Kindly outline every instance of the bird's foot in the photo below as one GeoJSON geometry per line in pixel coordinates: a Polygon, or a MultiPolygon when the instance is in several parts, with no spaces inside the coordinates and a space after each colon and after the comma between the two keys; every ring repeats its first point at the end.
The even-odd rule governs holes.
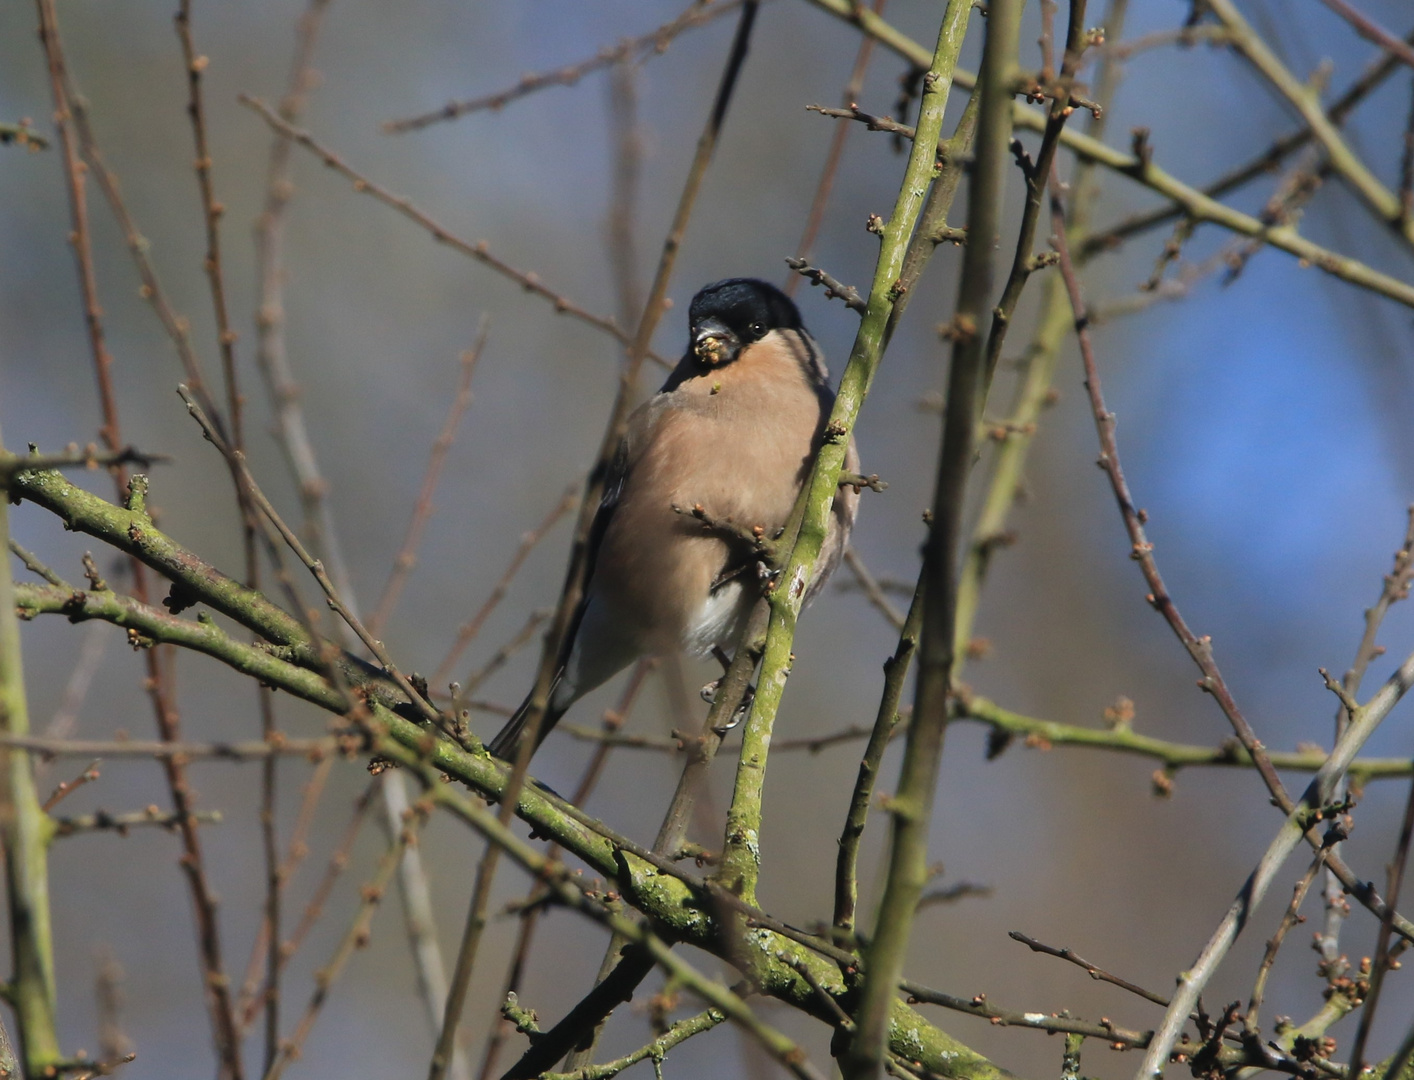
{"type": "Polygon", "coordinates": [[[728,732],[741,724],[749,712],[754,699],[756,689],[754,684],[749,684],[744,692],[742,700],[734,712],[729,722],[724,725],[713,728],[713,732],[721,738],[728,732]]]}

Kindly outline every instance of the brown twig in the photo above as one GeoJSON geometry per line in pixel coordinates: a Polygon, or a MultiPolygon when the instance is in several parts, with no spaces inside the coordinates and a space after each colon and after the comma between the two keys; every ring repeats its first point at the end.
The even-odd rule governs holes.
{"type": "Polygon", "coordinates": [[[75,790],[98,779],[101,775],[98,769],[101,759],[95,759],[86,769],[73,779],[61,782],[42,805],[41,809],[48,814],[55,806],[75,790]]]}
{"type": "Polygon", "coordinates": [[[462,354],[459,381],[445,420],[433,444],[427,468],[404,539],[382,591],[377,607],[367,624],[370,634],[379,635],[396,605],[409,574],[416,563],[417,552],[433,509],[433,497],[446,456],[452,445],[462,418],[472,399],[471,381],[486,341],[488,319],[483,315],[475,342],[470,349],[462,354]]]}
{"type": "MultiPolygon", "coordinates": [[[[37,0],[41,40],[45,51],[59,128],[73,224],[74,248],[103,418],[100,435],[110,450],[122,446],[115,392],[111,376],[112,358],[105,341],[93,267],[92,250],[83,177],[85,171],[78,158],[77,142],[94,146],[84,118],[72,108],[78,96],[72,90],[59,34],[54,0],[37,0]]],[[[185,850],[181,862],[194,903],[203,988],[223,1078],[240,1080],[243,1072],[231,1001],[223,965],[215,902],[205,871],[185,769],[175,757],[162,759],[185,850]]],[[[180,724],[171,683],[171,669],[176,657],[170,650],[146,650],[147,687],[161,737],[169,741],[178,738],[180,724]]],[[[134,590],[140,601],[147,600],[146,569],[134,558],[134,590]]],[[[113,203],[116,186],[104,168],[97,170],[99,181],[113,203]]],[[[120,494],[126,485],[126,471],[120,466],[113,475],[120,494]]]]}
{"type": "Polygon", "coordinates": [[[275,528],[283,540],[312,574],[325,594],[329,605],[346,623],[413,704],[431,721],[441,724],[443,719],[435,707],[413,686],[392,661],[381,641],[375,640],[356,615],[342,600],[321,562],[310,554],[294,532],[283,520],[258,486],[245,463],[244,456],[226,445],[184,385],[177,390],[207,437],[230,463],[239,476],[253,504],[275,528]]]}
{"type": "Polygon", "coordinates": [[[1364,1063],[1364,1054],[1375,1011],[1380,999],[1385,977],[1391,966],[1392,955],[1390,950],[1393,925],[1392,914],[1397,905],[1404,877],[1414,826],[1414,784],[1412,782],[1393,859],[1388,869],[1387,902],[1387,913],[1381,921],[1370,977],[1369,988],[1364,1000],[1360,1020],[1350,1053],[1349,1077],[1360,1077],[1364,1063]]]}
{"type": "MultiPolygon", "coordinates": [[[[810,258],[821,227],[851,127],[847,125],[837,125],[832,133],[830,146],[814,193],[804,229],[796,248],[799,259],[803,262],[810,258]]],[[[853,68],[841,96],[841,106],[848,107],[857,99],[862,89],[875,43],[873,39],[866,35],[861,37],[853,68]]],[[[794,273],[787,277],[784,290],[788,296],[794,297],[801,278],[794,273]]],[[[872,11],[882,16],[887,0],[873,0],[872,11]]]]}
{"type": "Polygon", "coordinates": [[[1324,864],[1326,849],[1322,848],[1294,888],[1293,896],[1273,937],[1267,942],[1249,1000],[1248,1008],[1243,1020],[1244,1028],[1255,1035],[1259,1030],[1258,1022],[1268,977],[1286,935],[1295,925],[1304,920],[1299,914],[1299,910],[1315,877],[1324,864]]]}
{"type": "MultiPolygon", "coordinates": [[[[322,474],[303,414],[301,389],[292,370],[286,349],[284,291],[287,274],[284,253],[288,208],[295,189],[290,177],[291,139],[277,131],[272,140],[267,171],[265,203],[254,227],[257,263],[256,359],[275,419],[274,434],[297,487],[304,514],[304,526],[312,550],[328,564],[331,575],[341,594],[352,603],[353,591],[330,509],[328,482],[322,474]]],[[[288,124],[297,122],[315,82],[312,53],[330,0],[310,0],[296,31],[296,43],[284,96],[280,99],[279,114],[288,124]]]]}
{"type": "Polygon", "coordinates": [[[116,451],[121,445],[116,399],[112,378],[113,358],[107,346],[93,263],[92,240],[86,195],[85,171],[80,161],[70,102],[67,68],[59,36],[55,0],[37,0],[40,39],[45,51],[70,211],[72,248],[78,273],[85,325],[96,376],[103,419],[99,434],[109,451],[116,451]]]}
{"type": "Polygon", "coordinates": [[[1082,958],[1068,948],[1059,948],[1045,944],[1018,931],[1010,931],[1008,937],[1026,945],[1034,952],[1039,952],[1059,958],[1083,968],[1094,980],[1108,982],[1158,1005],[1167,1006],[1168,999],[1112,974],[1082,958]]]}
{"type": "Polygon", "coordinates": [[[747,53],[758,8],[758,0],[745,0],[710,111],[699,138],[636,330],[628,343],[627,356],[621,366],[615,400],[583,492],[564,583],[544,646],[529,701],[530,710],[526,736],[521,740],[520,766],[536,744],[560,648],[580,601],[588,565],[590,531],[600,505],[608,472],[627,430],[628,421],[638,395],[638,379],[652,339],[664,311],[669,283],[701,186],[709,166],[747,53]]]}
{"type": "MultiPolygon", "coordinates": [[[[377,786],[375,782],[369,784],[355,802],[353,812],[331,855],[320,880],[305,907],[299,923],[289,938],[280,942],[278,954],[281,967],[287,966],[324,913],[324,908],[338,879],[347,868],[355,841],[374,798],[377,786]]],[[[246,1002],[244,1024],[249,1026],[261,1001],[254,997],[246,1002]]]]}
{"type": "Polygon", "coordinates": [[[437,110],[404,119],[388,121],[381,126],[389,134],[408,132],[483,110],[498,111],[510,102],[549,87],[575,85],[586,75],[605,68],[637,61],[663,53],[671,42],[683,31],[704,25],[738,7],[743,0],[694,0],[690,7],[675,19],[644,35],[624,39],[615,45],[602,48],[592,57],[574,64],[549,71],[524,75],[515,85],[503,90],[472,99],[451,100],[437,110]]]}
{"type": "Polygon", "coordinates": [[[928,1003],[966,1014],[987,1019],[997,1026],[1018,1026],[1051,1033],[1067,1032],[1087,1035],[1129,1048],[1139,1048],[1147,1045],[1152,1032],[1133,1031],[1116,1026],[1103,1018],[1098,1022],[1085,1021],[1065,1015],[1055,1015],[1032,1011],[1026,1012],[1001,1008],[989,1002],[985,993],[969,998],[960,998],[905,979],[900,985],[911,1003],[928,1003]]]}
{"type": "Polygon", "coordinates": [[[243,399],[239,391],[234,348],[238,336],[230,322],[222,265],[219,224],[226,208],[216,199],[212,174],[212,159],[208,137],[202,82],[209,58],[197,52],[191,29],[191,0],[181,0],[174,20],[186,70],[189,93],[187,111],[192,125],[196,155],[194,165],[202,202],[207,247],[204,264],[210,288],[227,399],[226,419],[229,425],[228,437],[237,451],[244,451],[243,399]]]}
{"type": "MultiPolygon", "coordinates": [[[[1362,37],[1378,46],[1404,64],[1414,68],[1414,48],[1399,39],[1345,0],[1322,0],[1325,5],[1342,18],[1362,37]]],[[[1355,1061],[1352,1066],[1358,1070],[1359,1062],[1355,1061]]]]}
{"type": "Polygon", "coordinates": [[[855,287],[843,284],[822,269],[810,265],[804,257],[788,257],[785,261],[796,274],[809,280],[814,286],[825,286],[825,299],[841,299],[848,308],[862,315],[869,309],[867,303],[855,287]]]}
{"type": "Polygon", "coordinates": [[[904,623],[904,617],[891,602],[879,582],[865,564],[854,547],[846,547],[844,561],[854,575],[859,587],[865,594],[869,601],[884,617],[895,630],[902,630],[904,623]]]}
{"type": "Polygon", "coordinates": [[[442,685],[465,650],[478,635],[488,619],[506,595],[512,582],[534,549],[560,519],[577,505],[580,482],[576,481],[569,485],[552,509],[534,528],[523,534],[517,548],[505,569],[486,599],[470,619],[459,627],[457,635],[446,655],[438,665],[432,680],[435,685],[442,685]]]}
{"type": "MultiPolygon", "coordinates": [[[[367,179],[339,156],[315,140],[309,132],[285,121],[262,100],[243,94],[238,99],[263,118],[271,128],[319,157],[325,165],[349,179],[357,192],[364,193],[392,208],[430,233],[435,240],[487,266],[521,286],[524,290],[547,300],[558,314],[566,315],[603,332],[626,345],[631,341],[630,335],[612,319],[590,313],[544,285],[537,273],[520,271],[493,254],[485,240],[471,242],[454,235],[410,201],[367,179]]],[[[665,369],[672,366],[661,357],[649,351],[644,356],[665,369]]]]}
{"type": "MultiPolygon", "coordinates": [[[[545,903],[551,893],[542,881],[532,889],[520,910],[518,933],[504,984],[504,998],[520,990],[534,938],[545,903]]],[[[603,713],[602,730],[607,733],[619,731],[627,720],[656,662],[650,659],[639,662],[617,704],[603,713]]],[[[600,742],[581,776],[571,800],[576,806],[583,806],[598,782],[613,745],[607,742],[600,742]]],[[[500,1014],[493,1022],[491,1031],[487,1038],[479,1076],[481,1080],[490,1080],[501,1051],[513,1027],[504,1015],[500,1014]]],[[[558,848],[552,845],[547,853],[551,858],[558,858],[558,848]]]]}
{"type": "MultiPolygon", "coordinates": [[[[271,988],[268,971],[273,963],[278,969],[282,964],[280,949],[280,927],[272,924],[268,905],[259,931],[253,944],[237,1006],[237,1014],[243,1033],[254,1019],[257,999],[262,1001],[271,988]],[[267,988],[263,992],[259,984],[263,976],[266,980],[267,988]]],[[[280,890],[285,891],[297,868],[308,854],[307,839],[317,805],[326,785],[335,760],[331,755],[320,758],[313,773],[305,785],[296,821],[287,845],[285,858],[277,868],[276,879],[280,890]]]]}
{"type": "MultiPolygon", "coordinates": [[[[100,809],[91,814],[63,817],[54,817],[53,822],[55,837],[64,837],[86,832],[111,831],[124,835],[133,827],[155,826],[174,832],[179,825],[185,824],[177,813],[163,813],[153,804],[142,811],[114,814],[100,809]]],[[[213,824],[222,822],[224,816],[218,811],[204,811],[189,815],[194,819],[193,823],[213,824]]]]}
{"type": "Polygon", "coordinates": [[[1123,472],[1115,436],[1116,418],[1106,407],[1089,333],[1087,316],[1065,234],[1066,225],[1060,197],[1052,191],[1052,242],[1060,256],[1060,269],[1070,294],[1091,408],[1102,449],[1098,463],[1108,479],[1130,541],[1132,558],[1137,562],[1150,592],[1146,600],[1163,616],[1202,674],[1198,687],[1213,696],[1248,753],[1272,796],[1289,808],[1293,805],[1262,746],[1236,703],[1214,658],[1211,639],[1193,634],[1166,589],[1145,530],[1148,515],[1135,504],[1123,472]]]}
{"type": "Polygon", "coordinates": [[[315,973],[315,990],[292,1036],[281,1046],[279,1055],[265,1074],[264,1080],[278,1080],[289,1063],[298,1057],[303,1045],[334,983],[342,973],[348,960],[356,950],[366,947],[370,934],[372,919],[397,868],[404,847],[414,841],[415,834],[425,820],[429,807],[420,803],[415,804],[397,837],[381,858],[373,876],[361,891],[361,902],[355,917],[328,964],[315,973]]]}
{"type": "Polygon", "coordinates": [[[129,445],[103,452],[93,443],[81,449],[73,445],[63,453],[43,454],[33,451],[26,455],[0,453],[0,486],[5,485],[16,474],[28,471],[40,471],[57,468],[79,467],[94,469],[102,466],[114,470],[133,463],[144,469],[156,463],[170,461],[165,455],[145,453],[129,445]]]}

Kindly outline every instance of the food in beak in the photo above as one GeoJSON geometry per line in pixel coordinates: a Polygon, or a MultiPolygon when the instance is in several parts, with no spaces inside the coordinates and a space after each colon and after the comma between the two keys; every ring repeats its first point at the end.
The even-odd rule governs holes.
{"type": "Polygon", "coordinates": [[[719,365],[729,359],[730,353],[730,343],[728,338],[724,335],[716,333],[707,333],[699,336],[696,340],[694,348],[695,354],[699,360],[711,366],[719,365]]]}

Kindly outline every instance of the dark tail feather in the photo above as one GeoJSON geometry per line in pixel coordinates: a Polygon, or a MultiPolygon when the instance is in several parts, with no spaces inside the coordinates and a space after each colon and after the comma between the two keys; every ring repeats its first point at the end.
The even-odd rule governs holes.
{"type": "MultiPolygon", "coordinates": [[[[487,745],[488,752],[501,760],[513,763],[517,759],[522,738],[526,735],[531,715],[531,699],[534,693],[533,689],[503,727],[487,745]]],[[[556,710],[548,705],[541,721],[532,753],[538,748],[563,714],[563,710],[556,710]]],[[[555,687],[552,683],[551,696],[555,687]]]]}

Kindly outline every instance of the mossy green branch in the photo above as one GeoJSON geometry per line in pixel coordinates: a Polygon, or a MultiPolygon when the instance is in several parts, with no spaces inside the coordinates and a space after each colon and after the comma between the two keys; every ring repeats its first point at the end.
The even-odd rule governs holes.
{"type": "MultiPolygon", "coordinates": [[[[15,1009],[26,1076],[42,1076],[62,1059],[56,1028],[57,997],[53,958],[47,856],[51,825],[37,798],[29,753],[17,748],[0,748],[0,836],[3,840],[13,971],[9,999],[15,1009]]],[[[7,550],[0,568],[0,732],[22,737],[30,733],[15,592],[7,550]]],[[[0,496],[0,537],[9,540],[8,501],[0,496]]]]}
{"type": "Polygon", "coordinates": [[[760,864],[759,840],[766,760],[773,725],[793,659],[792,647],[797,620],[826,534],[853,427],[882,358],[891,314],[899,295],[896,289],[905,256],[936,169],[935,148],[941,135],[944,111],[972,6],[971,0],[949,0],[942,19],[937,46],[923,80],[919,122],[926,136],[912,150],[890,220],[879,226],[880,250],[868,300],[820,450],[807,483],[807,494],[797,539],[770,599],[771,613],[755,698],[744,730],[742,751],[727,823],[719,880],[753,904],[760,864]]]}
{"type": "MultiPolygon", "coordinates": [[[[538,785],[525,784],[517,802],[517,815],[616,885],[628,903],[663,928],[665,934],[708,951],[732,963],[750,963],[761,991],[832,1025],[837,1020],[800,972],[803,968],[835,995],[846,995],[838,963],[793,940],[763,928],[755,928],[729,948],[723,940],[717,916],[722,907],[708,889],[660,870],[594,830],[538,785]]],[[[170,643],[202,653],[336,714],[345,708],[344,695],[315,673],[230,636],[209,620],[180,618],[115,593],[75,591],[47,585],[20,585],[14,600],[24,617],[54,612],[76,621],[99,618],[135,632],[139,642],[170,643]]],[[[483,753],[465,751],[390,708],[377,694],[369,694],[370,729],[386,756],[399,756],[439,775],[449,776],[494,801],[504,793],[508,778],[506,767],[483,753]]],[[[960,1080],[1006,1080],[1008,1074],[905,1007],[897,1015],[897,1030],[891,1040],[893,1052],[922,1063],[933,1072],[960,1080]]],[[[440,783],[432,786],[432,795],[449,807],[471,806],[465,798],[440,783]]],[[[494,822],[494,814],[477,810],[494,822]]],[[[351,735],[354,746],[364,739],[351,735]]]]}
{"type": "Polygon", "coordinates": [[[35,503],[59,517],[67,529],[88,534],[140,560],[172,583],[177,593],[184,591],[275,644],[294,648],[299,659],[311,664],[317,663],[317,654],[308,632],[300,621],[256,591],[223,574],[160,531],[146,511],[147,477],[135,474],[127,507],[119,507],[73,484],[57,471],[23,472],[10,480],[10,497],[35,503]]]}
{"type": "MultiPolygon", "coordinates": [[[[956,310],[948,331],[953,344],[948,381],[946,414],[922,576],[922,613],[914,709],[896,793],[888,804],[891,826],[888,872],[869,947],[862,991],[854,1015],[856,1033],[840,1062],[845,1080],[877,1080],[881,1077],[914,915],[927,877],[927,845],[951,688],[957,593],[957,561],[968,478],[973,465],[975,432],[987,386],[981,325],[993,303],[994,245],[1000,226],[1002,192],[1006,181],[1021,10],[1021,0],[993,0],[989,3],[978,111],[975,160],[969,183],[968,235],[956,310]]],[[[923,142],[931,155],[937,138],[919,124],[914,150],[923,142]]]]}

